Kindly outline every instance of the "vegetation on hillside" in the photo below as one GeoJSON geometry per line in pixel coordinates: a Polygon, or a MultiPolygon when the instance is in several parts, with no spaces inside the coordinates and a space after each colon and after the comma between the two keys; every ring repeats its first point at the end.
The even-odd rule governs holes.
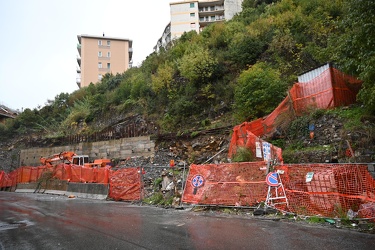
{"type": "Polygon", "coordinates": [[[375,31],[374,22],[375,2],[370,0],[281,0],[277,1],[265,0],[243,0],[243,11],[229,21],[213,24],[198,34],[194,32],[185,33],[180,39],[173,41],[173,45],[170,49],[150,54],[139,67],[132,68],[121,74],[106,74],[100,82],[70,93],[61,93],[41,107],[32,110],[26,109],[15,120],[8,120],[5,125],[0,124],[0,138],[4,139],[20,135],[36,133],[43,134],[47,137],[59,137],[74,133],[91,133],[101,129],[98,120],[112,116],[127,116],[139,114],[158,125],[162,132],[181,131],[189,127],[210,126],[212,120],[221,119],[229,125],[233,125],[263,116],[273,110],[286,95],[286,91],[296,80],[298,75],[328,62],[334,63],[336,67],[348,74],[359,77],[364,83],[358,97],[364,108],[360,111],[375,114],[375,31]]]}

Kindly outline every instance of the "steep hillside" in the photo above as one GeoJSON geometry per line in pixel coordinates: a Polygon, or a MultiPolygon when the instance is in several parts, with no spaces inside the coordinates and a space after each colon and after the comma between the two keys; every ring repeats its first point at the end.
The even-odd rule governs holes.
{"type": "MultiPolygon", "coordinates": [[[[347,107],[328,111],[317,111],[309,115],[301,117],[295,120],[283,131],[278,131],[273,137],[266,140],[283,149],[284,163],[322,163],[335,162],[346,163],[350,162],[367,163],[375,161],[375,116],[361,116],[360,107],[347,107]],[[309,128],[310,124],[314,124],[314,136],[311,140],[309,128]]],[[[193,163],[198,164],[228,162],[228,149],[233,125],[214,129],[208,129],[204,130],[192,127],[190,131],[183,134],[170,133],[151,136],[156,141],[155,156],[150,158],[142,158],[126,159],[127,166],[140,165],[147,167],[156,166],[168,166],[171,159],[175,160],[177,164],[188,166],[193,163]]],[[[19,153],[21,149],[31,146],[40,147],[50,146],[54,144],[47,144],[45,140],[40,140],[37,136],[33,137],[18,137],[6,142],[0,142],[0,170],[10,171],[19,167],[19,153]]]]}
{"type": "MultiPolygon", "coordinates": [[[[0,167],[8,169],[18,168],[19,148],[26,147],[51,146],[68,137],[91,136],[114,127],[119,128],[134,117],[141,118],[136,122],[148,125],[141,128],[156,138],[158,148],[168,151],[175,149],[179,157],[189,163],[202,163],[221,150],[230,138],[230,128],[243,122],[263,117],[273,111],[287,95],[287,90],[297,81],[297,76],[328,62],[335,64],[338,69],[363,81],[363,87],[357,96],[362,106],[348,113],[318,113],[298,119],[274,135],[271,142],[284,149],[285,162],[373,161],[373,120],[375,97],[373,50],[375,38],[373,26],[375,1],[337,0],[328,1],[322,0],[310,1],[290,0],[264,1],[244,0],[243,11],[231,20],[210,25],[200,33],[191,32],[183,34],[170,48],[150,54],[139,67],[132,68],[121,74],[105,74],[101,81],[71,93],[61,93],[43,107],[34,110],[26,109],[15,119],[0,125],[0,158],[4,160],[0,167]],[[206,137],[217,136],[221,146],[206,148],[205,141],[212,141],[206,137]],[[309,140],[309,124],[315,125],[314,138],[309,140]],[[209,134],[200,131],[210,130],[209,134]]],[[[226,157],[220,155],[220,161],[226,157]]]]}
{"type": "Polygon", "coordinates": [[[283,141],[276,140],[274,143],[281,142],[283,150],[283,155],[285,163],[322,163],[335,162],[346,163],[350,162],[367,163],[375,161],[375,116],[358,116],[360,107],[354,107],[352,108],[339,108],[333,111],[319,111],[308,116],[301,117],[294,121],[283,136],[283,141]],[[311,139],[309,127],[314,126],[314,135],[311,139]]]}

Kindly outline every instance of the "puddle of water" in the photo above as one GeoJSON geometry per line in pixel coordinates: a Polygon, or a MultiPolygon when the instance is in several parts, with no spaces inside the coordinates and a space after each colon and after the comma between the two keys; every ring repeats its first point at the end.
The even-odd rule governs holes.
{"type": "Polygon", "coordinates": [[[8,230],[13,229],[29,226],[34,224],[33,223],[29,221],[21,221],[19,222],[8,223],[6,222],[0,222],[0,231],[8,230]]]}

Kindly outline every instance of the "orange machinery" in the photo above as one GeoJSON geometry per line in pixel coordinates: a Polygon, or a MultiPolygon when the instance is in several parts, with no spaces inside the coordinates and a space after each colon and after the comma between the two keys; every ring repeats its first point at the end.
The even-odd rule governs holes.
{"type": "Polygon", "coordinates": [[[40,162],[44,165],[49,166],[53,166],[52,163],[61,162],[71,164],[88,167],[104,167],[110,163],[112,161],[109,159],[98,159],[94,160],[94,163],[89,163],[89,156],[87,155],[78,155],[73,152],[69,151],[65,151],[58,154],[55,154],[46,158],[42,157],[40,158],[40,162]]]}

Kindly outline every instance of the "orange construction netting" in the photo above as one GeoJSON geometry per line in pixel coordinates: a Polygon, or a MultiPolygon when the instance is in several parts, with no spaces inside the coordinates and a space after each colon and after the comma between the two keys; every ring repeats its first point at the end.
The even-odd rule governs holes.
{"type": "Polygon", "coordinates": [[[41,177],[44,172],[48,171],[48,168],[45,166],[33,167],[25,166],[18,169],[17,170],[18,173],[17,178],[17,183],[24,183],[35,182],[41,177]]]}
{"type": "MultiPolygon", "coordinates": [[[[350,209],[358,214],[362,218],[375,218],[375,181],[368,171],[366,164],[305,164],[303,165],[283,165],[275,166],[275,171],[281,172],[280,177],[285,193],[279,193],[279,197],[287,197],[283,200],[289,204],[274,205],[279,209],[305,215],[317,215],[343,218],[350,209]]],[[[253,162],[252,163],[191,165],[183,195],[183,202],[202,205],[250,206],[254,206],[266,201],[268,192],[268,186],[266,182],[266,162],[253,162]]],[[[278,188],[278,192],[283,190],[278,188]]]]}
{"type": "Polygon", "coordinates": [[[120,169],[116,171],[112,171],[110,175],[109,183],[110,183],[109,197],[117,201],[122,200],[126,201],[130,201],[141,200],[141,189],[143,186],[141,183],[141,175],[138,168],[126,168],[124,169],[120,169]]]}
{"type": "Polygon", "coordinates": [[[329,67],[317,76],[308,81],[301,83],[295,83],[289,91],[287,96],[272,113],[265,117],[249,122],[245,122],[234,127],[231,141],[229,149],[229,158],[236,152],[236,147],[245,145],[247,133],[250,132],[256,136],[261,137],[268,137],[277,131],[281,127],[285,126],[285,121],[291,121],[295,116],[299,116],[317,109],[328,109],[352,104],[356,102],[356,96],[362,85],[361,81],[353,77],[346,75],[333,67],[329,67]]]}
{"type": "Polygon", "coordinates": [[[267,192],[267,185],[265,180],[266,176],[266,168],[267,164],[264,162],[248,162],[244,163],[230,163],[217,165],[213,164],[199,165],[191,165],[187,179],[185,189],[183,195],[183,202],[196,204],[213,205],[242,206],[253,206],[264,200],[267,192]]]}
{"type": "MultiPolygon", "coordinates": [[[[369,172],[367,164],[294,164],[292,165],[278,165],[273,168],[280,173],[280,179],[284,189],[288,204],[276,205],[276,208],[304,215],[318,215],[332,217],[345,217],[347,212],[351,210],[357,213],[359,217],[375,220],[375,181],[369,172]]],[[[202,205],[241,206],[254,206],[266,201],[269,186],[266,181],[267,163],[263,161],[255,162],[231,163],[221,164],[191,165],[183,194],[183,202],[202,205]]],[[[55,169],[42,167],[22,167],[7,174],[1,170],[0,175],[0,188],[13,187],[20,183],[35,182],[41,175],[47,171],[53,172],[53,177],[74,182],[86,182],[109,183],[110,187],[109,197],[118,200],[133,201],[142,199],[142,193],[143,185],[141,181],[142,177],[139,168],[129,168],[113,171],[106,168],[97,169],[93,168],[89,169],[83,167],[60,164],[55,169]]]]}
{"type": "Polygon", "coordinates": [[[349,105],[356,102],[356,96],[362,84],[362,82],[355,78],[347,75],[334,68],[330,67],[318,76],[307,82],[301,83],[296,83],[289,92],[296,115],[301,115],[310,111],[313,109],[328,109],[336,107],[349,105]]]}
{"type": "MultiPolygon", "coordinates": [[[[354,211],[358,211],[362,205],[375,202],[375,181],[368,171],[366,164],[305,164],[301,165],[287,165],[277,166],[277,169],[285,172],[280,176],[286,192],[289,202],[289,210],[298,214],[313,215],[320,215],[332,217],[342,217],[350,209],[354,211]],[[312,174],[312,178],[310,181],[307,179],[308,173],[312,174]]],[[[375,218],[375,209],[372,215],[375,218]]]]}
{"type": "Polygon", "coordinates": [[[281,148],[279,148],[261,139],[255,135],[250,131],[251,127],[252,126],[246,123],[240,125],[235,128],[231,139],[230,146],[229,156],[232,157],[236,152],[238,147],[244,147],[249,148],[251,152],[255,161],[266,161],[277,160],[278,163],[282,163],[283,161],[281,148]]]}

